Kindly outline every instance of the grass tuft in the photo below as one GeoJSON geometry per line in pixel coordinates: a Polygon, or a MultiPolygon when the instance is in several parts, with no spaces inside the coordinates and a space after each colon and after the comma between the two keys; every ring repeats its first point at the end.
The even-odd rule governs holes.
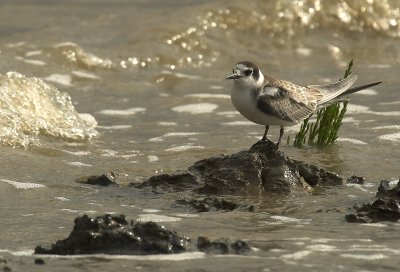
{"type": "MultiPolygon", "coordinates": [[[[348,100],[342,102],[338,102],[329,106],[324,108],[317,111],[317,118],[315,123],[309,122],[312,115],[305,119],[302,124],[300,130],[297,134],[294,141],[294,147],[303,147],[306,143],[310,145],[315,145],[319,147],[324,147],[329,145],[335,142],[338,137],[338,132],[347,109],[348,100]]],[[[344,74],[344,78],[346,78],[351,74],[351,70],[353,65],[353,60],[351,60],[344,74]]]]}

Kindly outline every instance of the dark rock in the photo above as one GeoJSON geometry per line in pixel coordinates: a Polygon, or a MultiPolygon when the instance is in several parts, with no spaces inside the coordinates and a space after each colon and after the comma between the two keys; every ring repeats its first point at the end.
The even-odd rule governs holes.
{"type": "Polygon", "coordinates": [[[34,263],[38,265],[44,265],[45,263],[43,259],[38,258],[34,260],[34,263]]]}
{"type": "Polygon", "coordinates": [[[388,180],[381,181],[376,196],[378,198],[370,202],[357,205],[354,206],[355,211],[356,209],[357,214],[350,214],[345,216],[345,220],[350,223],[372,223],[384,221],[396,221],[400,220],[400,196],[399,192],[400,184],[400,180],[394,188],[391,188],[388,180]]]}
{"type": "Polygon", "coordinates": [[[186,172],[178,172],[172,175],[164,174],[152,177],[148,180],[140,184],[131,184],[131,186],[138,188],[143,188],[148,187],[159,188],[168,191],[182,191],[186,189],[200,186],[197,181],[195,177],[190,173],[186,172]]]}
{"type": "Polygon", "coordinates": [[[168,230],[164,227],[152,222],[142,223],[128,223],[124,215],[106,215],[90,218],[86,215],[75,218],[75,225],[69,237],[63,240],[58,241],[49,248],[39,246],[35,248],[35,254],[56,254],[63,255],[104,253],[109,254],[133,254],[138,255],[180,253],[188,250],[189,238],[179,236],[176,232],[168,230]]]}
{"type": "Polygon", "coordinates": [[[207,198],[199,199],[189,199],[191,200],[183,199],[178,199],[176,202],[177,204],[184,205],[192,207],[195,211],[201,213],[201,212],[220,211],[231,211],[239,208],[243,210],[250,211],[254,211],[255,209],[253,205],[241,205],[221,198],[213,197],[205,197],[207,198]]]}
{"type": "Polygon", "coordinates": [[[392,198],[399,199],[400,197],[400,180],[394,188],[391,188],[390,185],[390,181],[384,180],[382,180],[378,188],[378,192],[377,192],[376,196],[380,198],[392,198]]]}
{"type": "Polygon", "coordinates": [[[238,240],[232,243],[229,239],[222,238],[217,240],[211,241],[206,237],[198,237],[197,244],[197,246],[199,250],[200,251],[212,254],[239,254],[241,255],[248,254],[251,250],[250,246],[245,242],[240,240],[238,240]]]}
{"type": "Polygon", "coordinates": [[[346,180],[346,183],[355,184],[359,184],[361,185],[365,183],[366,179],[363,177],[359,177],[354,175],[350,177],[346,180]]]}
{"type": "Polygon", "coordinates": [[[294,190],[302,190],[305,185],[311,186],[322,185],[337,185],[342,184],[343,179],[337,175],[314,166],[303,162],[294,160],[286,156],[281,151],[275,151],[275,144],[269,141],[267,142],[259,142],[252,146],[250,150],[238,152],[231,155],[221,155],[205,159],[197,162],[185,171],[169,175],[161,175],[153,177],[139,185],[132,184],[130,185],[139,188],[150,187],[154,189],[158,188],[162,190],[173,190],[177,191],[189,189],[197,193],[208,194],[258,194],[262,191],[288,194],[294,190]]]}
{"type": "Polygon", "coordinates": [[[367,223],[367,221],[366,221],[360,217],[356,216],[358,215],[352,214],[347,214],[349,215],[345,215],[345,218],[346,222],[351,223],[367,223]]]}
{"type": "Polygon", "coordinates": [[[118,178],[118,173],[111,171],[107,173],[99,176],[92,176],[86,179],[88,180],[85,181],[81,183],[83,183],[92,185],[107,186],[114,184],[112,185],[117,185],[116,181],[118,178]]]}
{"type": "Polygon", "coordinates": [[[8,266],[4,266],[3,269],[4,272],[11,272],[12,270],[13,269],[8,266]]]}

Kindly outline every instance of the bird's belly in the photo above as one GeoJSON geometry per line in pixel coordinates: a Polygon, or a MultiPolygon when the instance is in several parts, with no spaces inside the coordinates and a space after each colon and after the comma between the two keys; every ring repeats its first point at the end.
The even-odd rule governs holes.
{"type": "Polygon", "coordinates": [[[232,89],[231,95],[231,99],[234,106],[238,112],[251,122],[262,125],[291,126],[297,124],[294,122],[289,122],[266,114],[258,109],[256,99],[251,93],[242,90],[232,89]]]}

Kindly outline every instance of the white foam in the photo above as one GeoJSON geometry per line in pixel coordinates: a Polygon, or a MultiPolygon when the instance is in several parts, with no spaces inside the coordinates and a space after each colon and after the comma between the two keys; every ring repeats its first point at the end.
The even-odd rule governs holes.
{"type": "Polygon", "coordinates": [[[226,99],[230,99],[230,95],[222,94],[218,94],[202,93],[198,93],[194,94],[189,94],[184,96],[188,97],[203,98],[209,98],[226,99]]]}
{"type": "Polygon", "coordinates": [[[312,251],[308,250],[303,250],[301,251],[295,252],[291,254],[286,254],[279,256],[283,259],[299,260],[304,258],[312,253],[312,251]]]}
{"type": "Polygon", "coordinates": [[[149,141],[152,142],[161,142],[165,140],[164,138],[169,137],[177,137],[188,136],[192,136],[202,134],[204,133],[190,132],[169,132],[171,133],[167,133],[159,137],[150,138],[149,141]]]}
{"type": "MultiPolygon", "coordinates": [[[[370,192],[366,189],[365,189],[363,185],[354,183],[346,183],[345,186],[350,187],[351,187],[355,188],[364,192],[370,192]]],[[[352,195],[347,195],[351,198],[354,198],[354,196],[352,195]]]]}
{"type": "Polygon", "coordinates": [[[356,259],[361,260],[372,261],[384,259],[388,258],[388,256],[383,254],[355,254],[343,253],[345,254],[340,254],[341,257],[356,259]]]}
{"type": "Polygon", "coordinates": [[[297,48],[295,49],[296,53],[302,56],[307,57],[311,55],[312,53],[312,49],[303,47],[299,47],[301,48],[297,48]]]}
{"type": "Polygon", "coordinates": [[[221,125],[232,126],[249,126],[254,125],[256,124],[249,121],[233,121],[231,122],[227,122],[221,123],[221,125]]]}
{"type": "Polygon", "coordinates": [[[0,179],[0,181],[2,181],[9,184],[13,186],[17,189],[27,190],[30,189],[40,188],[47,187],[41,184],[26,182],[19,182],[11,180],[5,179],[0,179]]]}
{"type": "Polygon", "coordinates": [[[17,42],[15,43],[9,43],[5,45],[10,48],[15,48],[20,47],[26,45],[26,42],[17,42]]]}
{"type": "Polygon", "coordinates": [[[151,138],[147,141],[154,142],[161,142],[165,140],[165,139],[162,138],[162,135],[161,137],[157,137],[151,138]]]}
{"type": "Polygon", "coordinates": [[[131,108],[123,110],[105,109],[98,112],[97,113],[105,115],[120,116],[128,116],[133,115],[139,112],[144,112],[146,109],[142,107],[133,107],[135,108],[131,108]]]}
{"type": "Polygon", "coordinates": [[[159,160],[160,159],[156,156],[154,155],[148,155],[148,161],[151,162],[155,162],[159,160]]]}
{"type": "MultiPolygon", "coordinates": [[[[77,210],[66,208],[64,208],[59,210],[71,213],[92,213],[90,214],[98,213],[98,211],[92,210],[77,210]]],[[[110,214],[114,214],[114,212],[104,212],[110,214]]]]}
{"type": "MultiPolygon", "coordinates": [[[[360,122],[352,117],[345,117],[342,119],[342,123],[357,123],[360,122]]],[[[315,122],[315,121],[316,120],[312,121],[315,122]]]]}
{"type": "Polygon", "coordinates": [[[91,73],[84,71],[72,71],[72,75],[73,75],[81,79],[87,79],[96,80],[100,79],[100,77],[92,73],[91,73]]]}
{"type": "Polygon", "coordinates": [[[386,224],[378,223],[365,223],[361,224],[362,226],[375,227],[381,228],[383,227],[387,227],[387,226],[386,224]]]}
{"type": "Polygon", "coordinates": [[[167,137],[184,136],[190,136],[202,134],[204,133],[192,132],[169,132],[171,133],[167,133],[162,136],[163,137],[167,137]]]}
{"type": "Polygon", "coordinates": [[[373,129],[378,130],[387,130],[385,129],[392,130],[398,130],[396,129],[400,130],[400,125],[387,125],[383,126],[373,127],[373,129]]]}
{"type": "Polygon", "coordinates": [[[386,134],[379,136],[378,135],[378,139],[391,141],[392,142],[399,142],[400,140],[400,133],[394,133],[390,134],[386,134]]]}
{"type": "Polygon", "coordinates": [[[61,150],[64,152],[68,154],[74,155],[77,156],[85,156],[90,155],[93,153],[89,151],[75,151],[61,150]]]}
{"type": "Polygon", "coordinates": [[[53,198],[61,201],[70,201],[70,199],[63,197],[55,197],[53,198]]]}
{"type": "Polygon", "coordinates": [[[217,85],[211,85],[209,88],[213,90],[220,90],[224,88],[223,86],[217,85]]]}
{"type": "Polygon", "coordinates": [[[358,91],[356,94],[366,95],[371,96],[377,95],[379,93],[376,90],[372,89],[363,89],[365,90],[358,91]]]}
{"type": "Polygon", "coordinates": [[[383,116],[400,116],[400,111],[396,111],[382,112],[377,112],[373,111],[375,112],[370,112],[373,114],[383,116]]]}
{"type": "Polygon", "coordinates": [[[360,140],[349,138],[339,138],[335,141],[340,142],[347,142],[355,144],[363,145],[367,145],[367,143],[360,140]]]}
{"type": "Polygon", "coordinates": [[[388,64],[369,64],[368,67],[371,68],[386,69],[388,69],[392,67],[392,65],[388,64]]]}
{"type": "Polygon", "coordinates": [[[210,103],[198,103],[196,104],[190,104],[173,107],[172,110],[176,112],[183,113],[199,114],[210,113],[214,111],[214,110],[218,108],[218,105],[210,103]]]}
{"type": "Polygon", "coordinates": [[[67,164],[72,166],[81,167],[92,167],[92,165],[83,163],[81,162],[68,162],[67,164]]]}
{"type": "Polygon", "coordinates": [[[273,216],[271,216],[271,218],[285,223],[309,223],[309,220],[304,219],[300,219],[289,217],[277,215],[273,216]]]}
{"type": "Polygon", "coordinates": [[[366,243],[370,243],[374,242],[370,239],[344,239],[336,238],[338,239],[330,238],[317,238],[315,239],[305,238],[303,239],[310,240],[315,243],[321,243],[338,242],[353,242],[353,241],[366,243]]]}
{"type": "Polygon", "coordinates": [[[132,128],[132,125],[113,125],[111,126],[98,126],[98,128],[108,130],[119,130],[132,128]]]}
{"type": "Polygon", "coordinates": [[[341,251],[334,246],[323,244],[313,244],[315,245],[310,245],[305,248],[315,251],[324,252],[330,252],[341,251]]]}
{"type": "Polygon", "coordinates": [[[148,214],[140,214],[138,219],[136,219],[136,221],[141,222],[146,222],[150,221],[155,222],[177,222],[182,220],[182,218],[162,215],[150,213],[148,214]]]}
{"type": "Polygon", "coordinates": [[[55,83],[66,86],[72,86],[71,80],[71,76],[67,74],[52,74],[47,77],[43,78],[44,80],[55,83]]]}
{"type": "Polygon", "coordinates": [[[218,112],[217,115],[220,115],[228,117],[233,117],[239,115],[239,112],[235,111],[221,111],[223,112],[218,112]]]}
{"type": "Polygon", "coordinates": [[[158,125],[163,126],[176,126],[179,125],[175,122],[158,122],[158,125]]]}
{"type": "Polygon", "coordinates": [[[178,213],[177,213],[174,214],[174,215],[179,217],[183,217],[190,218],[199,217],[199,215],[195,214],[178,213]]]}
{"type": "Polygon", "coordinates": [[[383,105],[395,105],[400,104],[400,101],[393,101],[391,102],[381,102],[378,104],[383,105]]]}
{"type": "Polygon", "coordinates": [[[42,54],[42,51],[40,50],[35,50],[33,51],[29,51],[25,53],[25,57],[30,57],[40,55],[42,54]]]}
{"type": "Polygon", "coordinates": [[[182,146],[178,146],[165,149],[165,151],[170,152],[180,152],[190,150],[199,150],[204,149],[204,146],[200,146],[186,145],[180,145],[182,146]]]}
{"type": "Polygon", "coordinates": [[[160,211],[161,210],[155,209],[143,209],[142,212],[149,213],[156,213],[160,211]]]}
{"type": "MultiPolygon", "coordinates": [[[[125,255],[103,254],[90,254],[68,255],[53,255],[45,254],[43,255],[39,254],[35,254],[36,257],[44,258],[57,259],[85,259],[92,258],[112,260],[132,260],[155,261],[180,261],[198,259],[206,257],[206,253],[200,252],[187,252],[189,253],[169,254],[165,254],[143,255],[125,255]]],[[[7,252],[13,255],[18,256],[31,256],[34,254],[34,250],[13,251],[5,249],[0,249],[0,252],[7,252]]]]}
{"type": "Polygon", "coordinates": [[[366,113],[370,113],[369,107],[363,106],[362,105],[348,104],[347,107],[346,113],[351,114],[366,113]]]}
{"type": "Polygon", "coordinates": [[[400,111],[396,111],[380,112],[370,110],[368,107],[360,105],[348,104],[347,109],[347,113],[350,114],[357,114],[361,113],[366,114],[364,113],[371,114],[382,116],[400,116],[400,111]]]}
{"type": "Polygon", "coordinates": [[[46,62],[40,60],[28,59],[26,59],[18,56],[14,58],[21,61],[23,61],[25,63],[39,66],[43,66],[46,65],[46,62]]]}

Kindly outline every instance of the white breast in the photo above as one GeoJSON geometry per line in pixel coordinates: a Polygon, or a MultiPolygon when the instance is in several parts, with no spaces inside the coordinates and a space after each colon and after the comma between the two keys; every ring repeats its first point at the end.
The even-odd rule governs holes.
{"type": "Polygon", "coordinates": [[[282,120],[266,114],[257,108],[256,94],[256,90],[247,89],[243,89],[237,82],[234,82],[233,87],[231,91],[231,99],[234,106],[246,119],[257,124],[264,125],[269,125],[290,126],[295,124],[293,123],[282,120]]]}

